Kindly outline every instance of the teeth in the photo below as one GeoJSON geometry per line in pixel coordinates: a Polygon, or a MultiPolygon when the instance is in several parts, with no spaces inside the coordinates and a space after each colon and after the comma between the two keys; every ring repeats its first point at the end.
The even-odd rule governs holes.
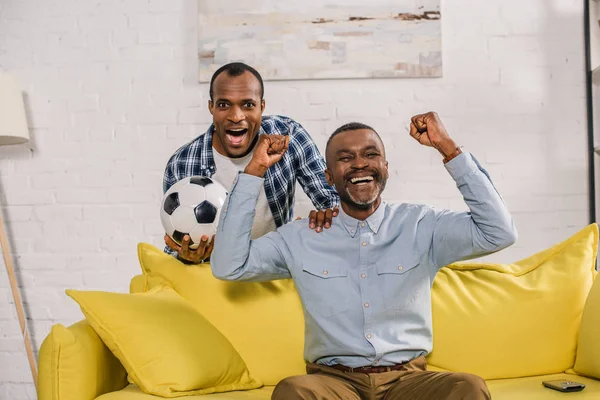
{"type": "Polygon", "coordinates": [[[245,128],[240,128],[242,129],[230,129],[230,131],[235,132],[241,132],[245,130],[245,128]]]}
{"type": "Polygon", "coordinates": [[[351,183],[363,182],[372,181],[374,178],[371,176],[366,176],[362,177],[356,177],[351,179],[351,183]]]}

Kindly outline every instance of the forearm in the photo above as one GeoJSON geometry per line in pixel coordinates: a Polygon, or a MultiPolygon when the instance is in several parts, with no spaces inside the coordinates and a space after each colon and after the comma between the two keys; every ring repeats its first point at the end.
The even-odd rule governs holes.
{"type": "Polygon", "coordinates": [[[434,234],[434,243],[442,243],[437,252],[437,261],[439,266],[462,259],[491,253],[509,246],[515,242],[517,235],[511,215],[504,202],[485,171],[481,168],[470,154],[465,152],[456,157],[446,164],[446,168],[456,183],[471,213],[441,213],[437,218],[437,222],[434,234]]]}
{"type": "Polygon", "coordinates": [[[279,247],[278,233],[272,233],[253,241],[250,238],[257,200],[263,185],[263,179],[242,172],[237,178],[222,210],[215,241],[215,245],[211,257],[211,267],[214,275],[219,279],[228,280],[260,281],[287,278],[289,274],[279,247]]]}

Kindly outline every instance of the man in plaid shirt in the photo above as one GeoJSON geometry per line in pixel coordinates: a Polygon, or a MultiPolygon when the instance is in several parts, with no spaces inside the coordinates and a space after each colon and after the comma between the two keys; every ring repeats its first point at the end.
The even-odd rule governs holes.
{"type": "MultiPolygon", "coordinates": [[[[229,189],[238,171],[243,171],[252,157],[253,151],[261,135],[289,136],[289,148],[280,161],[266,170],[264,177],[264,191],[258,201],[252,233],[252,238],[258,237],[283,225],[291,220],[293,213],[295,186],[298,181],[319,212],[310,212],[309,225],[319,231],[324,227],[328,228],[332,217],[337,215],[338,194],[327,182],[324,175],[325,162],[317,147],[310,136],[299,123],[285,116],[262,116],[265,106],[263,82],[259,72],[244,63],[230,63],[218,69],[211,78],[209,109],[213,117],[213,123],[205,133],[178,149],[168,161],[163,180],[163,192],[167,191],[173,184],[187,176],[199,175],[211,177],[229,189]]],[[[188,263],[200,263],[210,256],[214,242],[205,236],[196,250],[189,249],[189,236],[184,237],[181,247],[165,234],[165,251],[188,263]]]]}

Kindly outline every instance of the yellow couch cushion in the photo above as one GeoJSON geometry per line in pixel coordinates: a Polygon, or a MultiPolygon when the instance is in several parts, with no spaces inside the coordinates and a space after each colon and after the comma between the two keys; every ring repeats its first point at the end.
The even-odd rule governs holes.
{"type": "Polygon", "coordinates": [[[583,312],[580,329],[576,360],[574,370],[580,374],[600,379],[600,279],[597,279],[592,288],[588,296],[583,312]]]}
{"type": "Polygon", "coordinates": [[[590,379],[580,376],[565,374],[555,374],[553,375],[535,376],[512,379],[490,380],[486,382],[493,400],[568,400],[572,399],[577,400],[593,400],[600,399],[600,381],[590,379]],[[551,380],[567,380],[582,383],[586,386],[581,392],[565,393],[543,387],[542,382],[551,380]]]}
{"type": "MultiPolygon", "coordinates": [[[[595,400],[600,399],[600,381],[579,376],[566,374],[538,376],[510,379],[490,380],[486,382],[493,400],[562,400],[568,399],[581,400],[595,400]],[[587,385],[582,392],[567,394],[545,388],[541,383],[546,380],[572,380],[587,385]]],[[[187,397],[190,400],[270,400],[274,386],[266,386],[262,388],[248,391],[221,393],[187,397]]],[[[159,397],[146,394],[136,387],[132,385],[120,391],[106,394],[97,398],[97,400],[160,400],[159,397]]]]}
{"type": "Polygon", "coordinates": [[[598,245],[598,225],[592,224],[561,243],[514,264],[457,263],[444,268],[437,274],[433,287],[432,296],[434,348],[427,360],[431,364],[448,370],[474,373],[486,379],[494,379],[561,373],[574,365],[578,333],[583,307],[595,275],[594,269],[598,245]]]}
{"type": "Polygon", "coordinates": [[[152,245],[141,243],[138,247],[138,256],[146,278],[146,289],[165,284],[172,287],[183,297],[193,303],[202,314],[228,338],[244,360],[253,376],[262,381],[267,385],[274,385],[287,376],[305,374],[305,364],[303,359],[304,323],[300,301],[292,281],[286,280],[258,283],[226,282],[215,279],[208,264],[193,266],[185,265],[152,245]]]}
{"type": "Polygon", "coordinates": [[[146,280],[145,276],[141,275],[138,275],[133,277],[130,283],[130,293],[134,294],[135,293],[142,293],[146,291],[146,280]]]}
{"type": "MultiPolygon", "coordinates": [[[[261,388],[245,391],[235,391],[231,392],[192,396],[186,398],[186,400],[270,400],[275,386],[265,386],[261,388]]],[[[132,384],[124,389],[117,392],[109,393],[99,397],[95,400],[160,400],[160,397],[146,394],[137,387],[132,384]]]]}
{"type": "Polygon", "coordinates": [[[163,286],[141,294],[127,294],[90,291],[67,290],[67,294],[79,304],[87,319],[106,345],[121,362],[131,378],[144,392],[166,397],[173,397],[258,388],[262,384],[249,376],[245,363],[226,338],[213,326],[190,304],[169,287],[163,286]]]}
{"type": "Polygon", "coordinates": [[[39,370],[39,377],[37,390],[38,400],[92,400],[103,393],[119,390],[127,385],[125,369],[105,345],[85,319],[67,328],[59,324],[54,325],[42,344],[38,360],[39,370]]]}

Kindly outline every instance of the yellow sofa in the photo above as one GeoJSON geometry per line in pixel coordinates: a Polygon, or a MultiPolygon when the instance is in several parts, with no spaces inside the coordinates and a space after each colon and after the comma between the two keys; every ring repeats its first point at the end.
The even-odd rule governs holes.
{"type": "MultiPolygon", "coordinates": [[[[598,226],[592,224],[566,240],[546,250],[512,264],[458,263],[443,268],[435,278],[432,293],[434,348],[428,359],[430,369],[471,372],[484,377],[495,400],[546,399],[572,398],[581,399],[600,399],[600,283],[594,283],[598,241],[598,226]],[[584,383],[586,387],[582,392],[566,394],[544,388],[541,381],[563,379],[584,383]]],[[[302,305],[290,280],[261,283],[240,283],[219,281],[212,276],[209,265],[186,266],[151,245],[139,244],[138,253],[143,273],[131,279],[131,293],[144,292],[161,285],[168,285],[193,305],[228,339],[244,360],[252,376],[265,383],[260,389],[184,397],[188,399],[217,400],[269,399],[275,384],[284,377],[304,373],[302,305]]],[[[59,324],[54,326],[40,349],[38,400],[149,400],[160,398],[144,393],[128,381],[126,371],[85,319],[67,328],[59,324]]]]}

